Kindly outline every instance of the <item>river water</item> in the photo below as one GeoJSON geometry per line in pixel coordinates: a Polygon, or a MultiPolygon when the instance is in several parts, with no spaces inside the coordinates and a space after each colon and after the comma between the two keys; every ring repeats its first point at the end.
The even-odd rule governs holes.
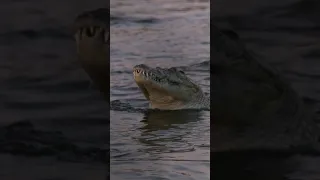
{"type": "Polygon", "coordinates": [[[140,90],[133,80],[132,67],[138,64],[146,64],[152,67],[181,67],[194,80],[198,82],[205,92],[209,93],[210,77],[209,72],[210,42],[210,33],[209,20],[210,6],[208,1],[202,1],[190,2],[185,0],[167,1],[151,1],[141,0],[137,1],[111,1],[111,13],[113,17],[111,21],[111,62],[111,72],[110,81],[111,91],[110,95],[111,101],[110,123],[111,127],[111,179],[135,179],[139,180],[146,179],[210,179],[210,111],[190,112],[186,111],[176,112],[142,112],[137,110],[147,109],[148,105],[140,90]]]}
{"type": "Polygon", "coordinates": [[[90,84],[90,80],[76,60],[75,42],[72,37],[70,26],[76,16],[84,11],[106,7],[105,1],[45,1],[31,0],[27,1],[4,1],[0,7],[1,17],[8,17],[1,24],[0,34],[1,56],[3,60],[0,64],[0,95],[1,99],[0,114],[1,118],[0,141],[0,179],[23,179],[27,180],[42,179],[105,179],[107,173],[106,156],[109,145],[107,140],[110,136],[111,148],[111,179],[209,179],[209,111],[193,112],[141,112],[147,109],[147,104],[142,94],[133,82],[132,67],[137,64],[145,63],[151,66],[171,67],[180,66],[195,80],[201,85],[205,92],[209,93],[209,2],[167,1],[158,2],[140,1],[133,3],[129,1],[111,1],[111,70],[110,75],[111,101],[110,122],[108,104],[90,84]]]}
{"type": "MultiPolygon", "coordinates": [[[[147,111],[147,102],[133,81],[132,70],[133,65],[144,63],[151,66],[172,67],[182,67],[188,76],[197,81],[206,93],[210,92],[209,60],[210,56],[209,0],[175,0],[151,1],[147,0],[125,1],[111,0],[111,53],[110,90],[111,108],[109,121],[108,105],[94,88],[90,86],[90,81],[76,60],[75,44],[69,27],[75,17],[84,11],[106,7],[106,2],[101,0],[91,1],[40,1],[36,0],[16,1],[2,1],[0,12],[5,21],[0,21],[0,101],[0,153],[0,179],[11,180],[19,179],[30,180],[61,179],[96,180],[105,179],[107,171],[105,155],[109,145],[106,139],[110,137],[111,149],[111,179],[184,179],[210,179],[210,116],[208,111],[187,111],[167,112],[147,111]]],[[[306,0],[299,3],[295,0],[278,1],[274,0],[258,1],[245,0],[239,5],[233,0],[217,0],[212,3],[211,12],[218,26],[233,27],[250,49],[261,53],[266,61],[281,71],[307,103],[319,111],[320,90],[318,69],[319,27],[320,23],[317,17],[320,4],[315,0],[306,0]]],[[[249,168],[251,173],[242,175],[247,178],[260,179],[296,179],[315,180],[320,178],[320,158],[304,155],[282,158],[253,156],[249,159],[234,159],[232,155],[221,155],[218,169],[213,169],[213,173],[225,171],[224,177],[238,171],[238,167],[249,168]]]]}
{"type": "MultiPolygon", "coordinates": [[[[266,1],[254,1],[246,0],[234,6],[235,1],[229,0],[225,1],[216,0],[213,4],[211,12],[213,14],[212,19],[216,26],[222,28],[233,29],[239,36],[249,49],[260,55],[262,62],[267,62],[281,73],[289,82],[297,93],[301,96],[309,110],[315,112],[314,120],[320,125],[319,117],[320,101],[319,70],[320,64],[319,57],[319,45],[320,31],[319,33],[320,22],[318,18],[320,5],[319,1],[313,0],[292,0],[278,1],[274,0],[266,1]]],[[[279,180],[287,179],[302,180],[316,180],[320,179],[320,157],[313,154],[301,154],[290,155],[290,153],[283,154],[280,152],[269,152],[261,151],[259,152],[244,152],[237,154],[223,153],[216,155],[213,159],[213,171],[211,176],[218,179],[230,179],[230,177],[240,179],[279,180]]]]}

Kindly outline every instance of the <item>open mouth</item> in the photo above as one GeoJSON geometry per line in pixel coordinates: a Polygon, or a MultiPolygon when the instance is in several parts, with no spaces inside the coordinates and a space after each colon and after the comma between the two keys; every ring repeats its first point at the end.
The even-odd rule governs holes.
{"type": "Polygon", "coordinates": [[[149,100],[156,102],[162,102],[160,101],[171,99],[171,100],[175,99],[177,100],[180,98],[173,96],[175,95],[170,94],[166,89],[161,88],[155,84],[143,84],[137,83],[137,84],[142,92],[148,101],[149,100]]]}
{"type": "Polygon", "coordinates": [[[150,95],[147,89],[144,85],[137,83],[137,84],[142,92],[148,101],[149,99],[150,101],[150,95]]]}
{"type": "Polygon", "coordinates": [[[100,8],[94,10],[86,11],[78,15],[75,19],[73,24],[71,28],[75,38],[77,42],[78,42],[83,39],[87,39],[94,40],[101,43],[105,44],[110,43],[110,10],[106,8],[100,8]]]}
{"type": "Polygon", "coordinates": [[[161,72],[162,69],[158,68],[154,69],[152,69],[149,67],[143,64],[139,64],[141,65],[136,65],[133,69],[133,73],[136,80],[139,81],[146,81],[146,83],[151,82],[149,83],[156,82],[164,82],[164,79],[168,76],[166,76],[162,73],[161,72]]]}
{"type": "Polygon", "coordinates": [[[157,83],[153,83],[156,81],[157,82],[161,82],[161,78],[157,76],[151,72],[143,69],[137,68],[135,68],[133,72],[135,79],[136,82],[138,86],[146,98],[149,100],[156,94],[158,95],[162,94],[162,96],[166,96],[168,94],[165,89],[161,88],[157,83]]]}
{"type": "Polygon", "coordinates": [[[136,69],[134,72],[135,75],[137,76],[141,76],[146,79],[150,81],[150,80],[158,82],[162,82],[165,77],[161,77],[151,72],[147,72],[143,70],[136,69]]]}
{"type": "Polygon", "coordinates": [[[83,37],[96,38],[94,37],[101,39],[104,44],[106,44],[110,42],[110,34],[108,30],[102,27],[98,26],[82,26],[84,27],[79,27],[75,34],[75,38],[78,40],[82,40],[83,37]]]}

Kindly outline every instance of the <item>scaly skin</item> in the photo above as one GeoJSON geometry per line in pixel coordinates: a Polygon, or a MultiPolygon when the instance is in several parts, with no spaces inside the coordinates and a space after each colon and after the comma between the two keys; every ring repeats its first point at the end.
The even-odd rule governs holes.
{"type": "Polygon", "coordinates": [[[198,85],[194,83],[191,79],[186,76],[184,72],[175,68],[171,68],[167,69],[158,67],[154,68],[149,67],[143,64],[139,64],[134,67],[133,70],[134,79],[146,98],[149,100],[151,108],[166,110],[191,109],[210,109],[210,99],[206,96],[198,85]]]}
{"type": "MultiPolygon", "coordinates": [[[[248,52],[235,33],[230,31],[222,31],[212,25],[211,59],[210,66],[212,87],[211,91],[212,105],[212,116],[214,129],[211,133],[211,151],[262,149],[284,149],[302,145],[310,145],[319,150],[319,129],[294,90],[271,68],[260,62],[248,52]]],[[[166,69],[156,68],[152,69],[144,65],[139,65],[134,68],[135,80],[148,100],[152,108],[166,109],[205,108],[210,108],[209,98],[204,95],[200,88],[181,72],[174,68],[166,69]],[[157,77],[157,80],[152,80],[152,77],[157,77]]],[[[74,25],[74,30],[77,46],[78,58],[84,69],[106,98],[109,99],[109,63],[110,59],[109,46],[109,33],[110,15],[108,9],[100,9],[83,13],[76,18],[74,25]]]]}
{"type": "MultiPolygon", "coordinates": [[[[91,79],[107,100],[109,99],[109,68],[110,55],[109,48],[110,40],[109,29],[110,19],[109,21],[110,14],[108,9],[96,9],[98,10],[88,11],[81,14],[77,17],[73,25],[75,38],[77,47],[77,52],[79,61],[84,69],[91,79]]],[[[190,91],[182,97],[176,96],[170,96],[166,95],[161,97],[149,96],[152,108],[165,109],[190,109],[209,108],[209,99],[205,97],[200,88],[195,83],[190,91]]],[[[185,80],[188,80],[187,76],[185,80]]],[[[188,88],[183,86],[182,86],[184,88],[188,88]]],[[[176,92],[179,93],[180,90],[176,92]]]]}

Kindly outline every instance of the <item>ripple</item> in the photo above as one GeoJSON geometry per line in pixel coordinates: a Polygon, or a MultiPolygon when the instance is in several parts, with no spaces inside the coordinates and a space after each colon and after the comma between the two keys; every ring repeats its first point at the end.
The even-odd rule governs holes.
{"type": "Polygon", "coordinates": [[[110,19],[111,23],[111,25],[123,25],[127,26],[131,24],[134,25],[138,24],[149,25],[149,24],[151,25],[156,23],[160,23],[160,19],[154,18],[137,18],[121,16],[111,15],[110,19]]]}

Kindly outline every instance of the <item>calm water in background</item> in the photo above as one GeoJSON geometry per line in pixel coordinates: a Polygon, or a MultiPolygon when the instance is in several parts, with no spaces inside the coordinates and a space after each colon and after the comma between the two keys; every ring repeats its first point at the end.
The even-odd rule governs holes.
{"type": "MultiPolygon", "coordinates": [[[[76,62],[75,55],[75,47],[68,27],[76,15],[84,11],[105,7],[105,1],[86,2],[74,1],[30,1],[5,1],[0,7],[0,13],[5,20],[0,22],[0,102],[1,125],[6,126],[0,129],[0,152],[7,152],[0,155],[0,179],[104,179],[106,172],[103,156],[107,145],[105,139],[109,137],[108,105],[90,85],[87,76],[76,62]],[[25,122],[17,124],[18,120],[25,122]]],[[[205,92],[209,92],[209,2],[180,0],[172,1],[134,1],[115,1],[111,2],[111,96],[111,174],[114,179],[177,179],[209,179],[209,112],[142,112],[147,106],[145,99],[134,83],[132,77],[132,66],[141,63],[163,67],[182,66],[188,75],[198,82],[205,92]]],[[[319,21],[316,17],[320,4],[315,0],[295,5],[295,0],[279,1],[243,1],[241,5],[234,6],[232,0],[216,0],[212,10],[217,18],[218,25],[232,27],[237,31],[248,47],[263,54],[265,60],[280,70],[291,82],[300,95],[318,110],[320,97],[319,76],[319,21]]],[[[320,178],[320,158],[305,156],[296,156],[284,161],[269,158],[254,162],[251,168],[261,175],[259,179],[275,179],[280,174],[290,178],[311,180],[320,178]],[[267,167],[268,171],[254,168],[262,166],[267,167]],[[285,166],[296,166],[288,172],[285,166]]],[[[226,170],[230,175],[234,169],[226,170]]]]}
{"type": "Polygon", "coordinates": [[[210,11],[208,1],[200,1],[190,2],[185,0],[167,1],[115,1],[111,2],[111,13],[114,18],[111,22],[111,96],[111,156],[111,179],[204,179],[209,179],[210,173],[210,157],[209,153],[210,147],[210,111],[190,112],[186,111],[176,112],[150,112],[140,113],[142,109],[147,109],[148,105],[144,97],[133,80],[132,71],[133,66],[142,63],[155,67],[182,67],[189,76],[200,84],[204,91],[209,93],[210,77],[209,72],[210,42],[210,29],[209,25],[210,11]]]}

